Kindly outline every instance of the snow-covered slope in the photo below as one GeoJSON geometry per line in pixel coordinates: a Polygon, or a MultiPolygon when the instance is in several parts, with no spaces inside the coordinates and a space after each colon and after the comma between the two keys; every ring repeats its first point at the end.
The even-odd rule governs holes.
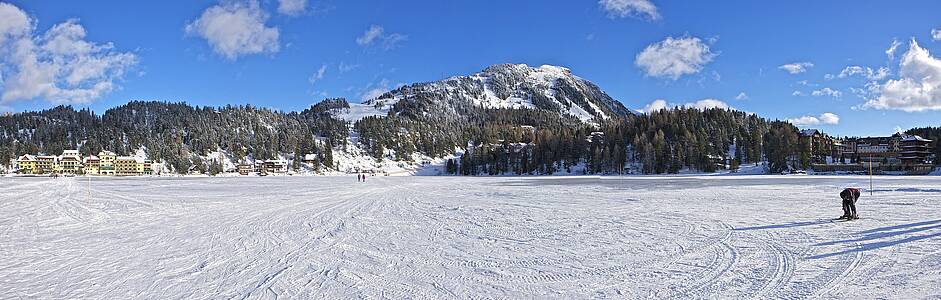
{"type": "Polygon", "coordinates": [[[877,177],[874,197],[866,192],[859,202],[860,220],[833,224],[830,219],[841,214],[838,193],[841,187],[867,185],[869,178],[828,176],[570,178],[369,177],[364,184],[345,176],[312,178],[0,178],[0,294],[7,298],[48,299],[352,299],[474,299],[478,298],[541,299],[938,299],[941,295],[941,205],[937,177],[877,177]]]}
{"type": "Polygon", "coordinates": [[[353,119],[363,116],[366,111],[376,114],[387,112],[391,106],[400,101],[416,102],[420,101],[445,102],[471,105],[483,108],[525,108],[546,110],[577,118],[585,122],[591,122],[595,119],[606,119],[619,115],[631,114],[629,110],[606,94],[596,85],[575,75],[567,68],[555,66],[530,67],[524,64],[502,64],[488,67],[481,72],[466,76],[456,76],[439,81],[415,84],[399,88],[368,101],[358,108],[351,107],[350,112],[340,116],[353,119]]]}

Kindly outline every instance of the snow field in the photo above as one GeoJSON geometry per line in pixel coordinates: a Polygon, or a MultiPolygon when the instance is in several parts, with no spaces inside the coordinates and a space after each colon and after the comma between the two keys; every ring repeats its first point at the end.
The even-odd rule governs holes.
{"type": "Polygon", "coordinates": [[[0,178],[0,295],[28,298],[311,298],[742,298],[938,298],[941,290],[941,203],[941,179],[929,177],[877,177],[873,197],[866,190],[858,205],[862,220],[838,223],[829,221],[841,214],[838,192],[845,186],[868,187],[866,177],[775,176],[470,178],[464,177],[368,177],[366,184],[348,177],[163,178],[0,178]]]}

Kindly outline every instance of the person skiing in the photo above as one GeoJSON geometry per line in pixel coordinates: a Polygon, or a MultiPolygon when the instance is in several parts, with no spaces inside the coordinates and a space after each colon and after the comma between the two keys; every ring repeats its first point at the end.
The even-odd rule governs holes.
{"type": "Polygon", "coordinates": [[[838,219],[854,220],[858,218],[857,212],[855,204],[858,199],[860,195],[860,190],[856,188],[845,188],[840,194],[842,201],[842,205],[844,213],[845,214],[838,219]]]}

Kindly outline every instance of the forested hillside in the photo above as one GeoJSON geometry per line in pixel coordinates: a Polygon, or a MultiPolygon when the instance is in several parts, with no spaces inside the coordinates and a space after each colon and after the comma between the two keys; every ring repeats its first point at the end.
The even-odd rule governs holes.
{"type": "Polygon", "coordinates": [[[0,162],[28,153],[60,154],[63,149],[78,149],[86,156],[104,149],[126,155],[143,148],[150,159],[164,163],[170,170],[182,173],[192,170],[207,171],[220,163],[205,159],[209,153],[222,153],[234,163],[258,159],[286,158],[296,170],[304,154],[315,154],[314,172],[335,170],[334,156],[338,150],[348,157],[359,155],[378,163],[387,160],[409,162],[417,154],[423,157],[456,157],[447,162],[448,173],[467,175],[583,173],[676,173],[685,169],[704,172],[767,160],[772,173],[798,166],[798,129],[785,122],[767,120],[755,115],[732,110],[677,108],[635,115],[596,86],[563,68],[547,66],[533,68],[523,65],[495,65],[477,74],[403,86],[362,104],[350,104],[344,99],[327,99],[300,112],[285,112],[249,106],[201,107],[180,103],[134,101],[108,110],[100,116],[91,111],[64,106],[37,112],[25,112],[0,117],[0,162]]]}

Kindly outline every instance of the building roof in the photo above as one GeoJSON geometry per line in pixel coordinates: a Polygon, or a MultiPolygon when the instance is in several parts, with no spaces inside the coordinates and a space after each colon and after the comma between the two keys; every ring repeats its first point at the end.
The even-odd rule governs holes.
{"type": "Polygon", "coordinates": [[[917,135],[907,135],[903,137],[902,141],[913,141],[928,142],[932,142],[932,140],[929,140],[921,137],[917,135]]]}
{"type": "Polygon", "coordinates": [[[821,134],[819,130],[815,129],[806,129],[801,131],[801,135],[804,136],[811,136],[819,134],[821,134]]]}
{"type": "Polygon", "coordinates": [[[121,160],[128,161],[128,160],[137,162],[138,163],[144,163],[145,161],[143,158],[131,156],[120,156],[116,157],[116,160],[121,160]]]}
{"type": "Polygon", "coordinates": [[[18,161],[35,161],[36,159],[35,155],[25,154],[18,158],[18,161]]]}

